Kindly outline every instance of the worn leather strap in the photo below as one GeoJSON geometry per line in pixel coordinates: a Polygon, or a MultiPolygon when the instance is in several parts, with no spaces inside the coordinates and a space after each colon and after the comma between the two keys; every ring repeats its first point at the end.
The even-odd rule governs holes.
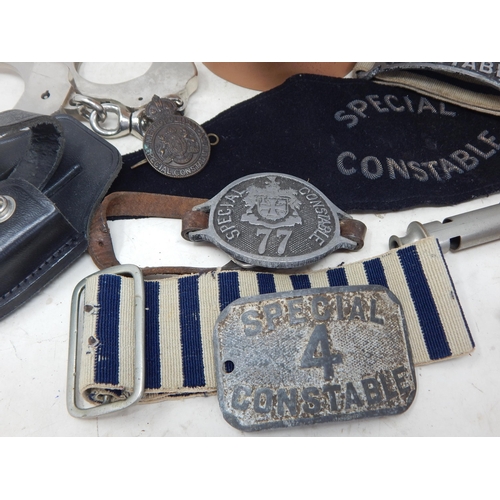
{"type": "MultiPolygon", "coordinates": [[[[208,214],[200,211],[193,211],[192,208],[207,201],[206,199],[135,192],[116,192],[107,196],[96,211],[90,226],[89,241],[89,253],[99,269],[106,269],[120,264],[115,254],[107,219],[114,217],[153,217],[182,219],[182,236],[189,241],[188,235],[190,231],[200,230],[208,227],[208,214]]],[[[340,220],[340,230],[343,237],[350,239],[357,243],[356,251],[363,247],[366,227],[362,222],[354,219],[340,220]]],[[[143,276],[198,273],[211,271],[217,268],[200,268],[182,266],[178,267],[150,267],[142,268],[143,276]]]]}
{"type": "MultiPolygon", "coordinates": [[[[135,218],[146,217],[155,217],[181,219],[186,212],[190,212],[195,205],[208,201],[204,199],[134,192],[115,192],[105,197],[100,206],[96,211],[90,226],[88,251],[94,262],[101,270],[120,264],[115,254],[107,220],[112,217],[131,217],[135,218]]],[[[160,274],[182,274],[207,271],[207,269],[188,267],[146,267],[142,269],[144,276],[160,274]]]]}
{"type": "MultiPolygon", "coordinates": [[[[364,245],[364,239],[367,229],[364,223],[355,219],[340,219],[339,223],[341,236],[354,241],[357,245],[355,251],[360,250],[364,245]]],[[[182,219],[182,234],[183,238],[189,241],[193,241],[189,237],[189,232],[205,229],[208,227],[208,214],[200,211],[192,211],[187,213],[186,213],[182,219]]]]}

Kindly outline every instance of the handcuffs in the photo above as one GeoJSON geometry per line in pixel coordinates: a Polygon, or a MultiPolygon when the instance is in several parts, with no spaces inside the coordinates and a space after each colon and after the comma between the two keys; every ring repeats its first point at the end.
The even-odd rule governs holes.
{"type": "Polygon", "coordinates": [[[105,84],[92,82],[83,77],[79,71],[81,63],[6,63],[19,73],[25,84],[25,90],[14,108],[44,115],[64,113],[83,121],[87,121],[91,129],[99,135],[107,139],[119,138],[130,134],[144,141],[145,156],[153,167],[162,174],[171,177],[186,177],[194,175],[208,163],[211,141],[201,126],[192,120],[182,116],[192,93],[196,91],[198,84],[198,73],[194,63],[153,63],[143,75],[124,82],[105,84]]]}
{"type": "Polygon", "coordinates": [[[160,62],[152,63],[150,67],[144,74],[129,81],[110,84],[102,84],[89,81],[82,76],[79,71],[81,63],[43,62],[34,63],[26,62],[1,64],[10,66],[19,73],[25,84],[25,90],[14,108],[46,115],[65,113],[81,120],[86,119],[94,132],[109,139],[121,137],[130,134],[142,139],[145,132],[145,109],[154,94],[174,99],[178,105],[178,111],[184,111],[190,96],[196,91],[198,84],[198,75],[196,67],[193,63],[168,63],[160,62]],[[118,118],[118,123],[113,127],[109,126],[111,114],[118,118]]]}

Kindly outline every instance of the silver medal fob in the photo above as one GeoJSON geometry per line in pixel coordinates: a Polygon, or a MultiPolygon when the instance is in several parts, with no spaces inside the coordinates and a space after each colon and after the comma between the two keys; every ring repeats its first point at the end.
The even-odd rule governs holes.
{"type": "Polygon", "coordinates": [[[155,95],[146,108],[146,114],[151,122],[145,133],[143,145],[145,157],[154,169],[165,176],[175,178],[184,178],[194,175],[203,169],[207,163],[210,155],[210,140],[202,127],[194,121],[177,113],[178,107],[173,99],[161,98],[155,95]]]}
{"type": "Polygon", "coordinates": [[[230,255],[237,263],[268,268],[296,268],[310,264],[339,249],[353,250],[358,247],[355,242],[341,235],[340,219],[353,219],[333,204],[324,194],[311,184],[291,175],[275,173],[264,173],[246,176],[230,184],[212,199],[200,205],[195,206],[193,210],[209,212],[208,228],[190,232],[188,238],[192,241],[209,241],[230,255]]]}

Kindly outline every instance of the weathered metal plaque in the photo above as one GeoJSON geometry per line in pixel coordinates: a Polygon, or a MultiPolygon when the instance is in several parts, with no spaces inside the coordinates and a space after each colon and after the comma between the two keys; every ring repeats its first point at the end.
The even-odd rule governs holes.
{"type": "Polygon", "coordinates": [[[395,296],[386,288],[379,286],[352,286],[290,291],[239,299],[232,303],[221,313],[214,330],[215,356],[219,404],[225,418],[232,426],[245,431],[400,414],[407,410],[413,401],[416,393],[416,381],[402,308],[395,296]]]}
{"type": "Polygon", "coordinates": [[[339,218],[352,219],[349,215],[343,212],[315,187],[299,178],[285,174],[271,173],[264,173],[244,177],[230,184],[216,196],[207,202],[194,208],[196,210],[209,211],[209,224],[207,229],[189,233],[189,238],[193,241],[209,241],[226,252],[239,262],[257,266],[272,268],[291,268],[304,266],[316,261],[338,249],[354,250],[357,246],[355,242],[342,236],[340,232],[339,218]]]}

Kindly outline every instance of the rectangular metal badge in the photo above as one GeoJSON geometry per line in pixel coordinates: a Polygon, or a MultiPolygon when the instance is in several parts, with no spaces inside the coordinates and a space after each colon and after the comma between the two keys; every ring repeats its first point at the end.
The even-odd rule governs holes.
{"type": "Polygon", "coordinates": [[[238,299],[229,305],[220,315],[214,329],[215,355],[219,403],[224,417],[232,426],[245,431],[399,414],[407,410],[413,401],[416,391],[416,380],[402,308],[396,297],[387,288],[371,285],[299,290],[238,299]]]}

